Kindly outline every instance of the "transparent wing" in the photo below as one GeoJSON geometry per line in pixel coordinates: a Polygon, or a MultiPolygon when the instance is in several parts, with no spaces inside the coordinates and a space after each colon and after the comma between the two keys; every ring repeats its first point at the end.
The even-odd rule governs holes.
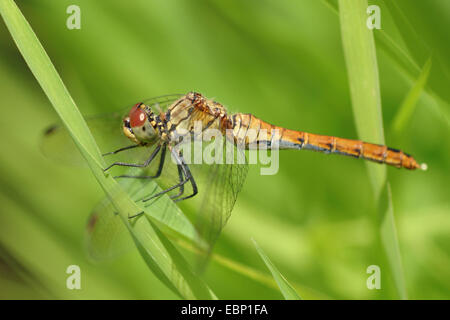
{"type": "Polygon", "coordinates": [[[143,103],[149,106],[153,109],[155,113],[162,112],[166,111],[169,106],[174,102],[184,96],[183,94],[170,94],[166,95],[163,95],[156,97],[149,98],[142,101],[137,101],[143,103]]]}
{"type": "MultiPolygon", "coordinates": [[[[129,233],[120,217],[116,214],[115,207],[106,196],[94,209],[90,215],[86,228],[86,245],[88,254],[91,260],[97,261],[110,260],[128,251],[130,249],[135,247],[129,233]]],[[[138,201],[145,197],[147,197],[155,192],[155,186],[151,184],[149,179],[117,179],[118,183],[123,187],[134,201],[138,201]]],[[[177,178],[173,172],[173,169],[166,159],[162,177],[155,181],[161,186],[169,186],[174,184],[177,178]]],[[[131,168],[125,171],[126,174],[135,175],[142,175],[149,174],[160,163],[152,164],[150,169],[131,168]]],[[[161,218],[165,216],[169,208],[161,206],[156,208],[161,218]]],[[[159,203],[153,204],[158,206],[159,203]]]]}
{"type": "MultiPolygon", "coordinates": [[[[193,218],[199,239],[197,243],[207,243],[207,248],[203,247],[195,259],[197,269],[203,270],[208,260],[213,247],[220,233],[227,222],[246,177],[249,165],[244,164],[213,164],[189,165],[199,189],[199,193],[197,197],[178,203],[184,206],[189,202],[194,208],[195,214],[193,218]]],[[[90,258],[99,261],[113,258],[133,247],[133,244],[126,229],[119,216],[116,215],[114,207],[106,197],[92,212],[87,225],[87,247],[90,258]]],[[[149,180],[133,179],[120,179],[119,182],[136,202],[154,193],[155,190],[150,188],[149,180]]],[[[175,185],[178,181],[177,167],[167,156],[161,177],[156,180],[159,186],[163,189],[175,185]]],[[[153,169],[131,169],[126,172],[144,174],[148,171],[154,171],[157,164],[153,163],[153,169]]],[[[189,195],[192,191],[190,186],[186,186],[184,195],[189,195]]],[[[172,190],[169,195],[175,195],[179,190],[172,190]]],[[[153,206],[158,202],[148,204],[153,206]]],[[[166,215],[162,211],[161,216],[166,215]]]]}
{"type": "MultiPolygon", "coordinates": [[[[193,203],[199,205],[195,219],[195,224],[202,242],[204,239],[209,245],[207,252],[200,257],[200,267],[204,266],[216,240],[231,214],[233,207],[247,175],[248,167],[247,163],[239,163],[238,155],[245,157],[242,150],[237,149],[228,142],[224,145],[223,156],[225,161],[228,150],[233,150],[234,164],[215,164],[189,165],[199,188],[199,194],[193,203]]],[[[92,212],[87,225],[87,246],[90,257],[95,260],[102,260],[112,258],[132,247],[132,242],[125,227],[119,217],[115,214],[113,206],[108,199],[104,199],[92,212]]],[[[122,120],[132,106],[128,106],[124,111],[86,118],[88,125],[102,152],[107,153],[132,144],[122,133],[122,120]]],[[[45,155],[61,163],[72,164],[80,164],[84,163],[68,133],[63,126],[59,125],[47,130],[41,146],[45,155]]],[[[143,147],[129,150],[119,153],[108,158],[108,162],[121,161],[132,163],[139,163],[148,158],[152,151],[152,147],[143,147]]],[[[151,194],[154,190],[147,190],[148,181],[137,179],[122,179],[118,182],[131,194],[133,199],[137,201],[151,194]]],[[[164,163],[163,175],[156,181],[164,189],[177,183],[179,178],[176,165],[170,161],[169,154],[164,163]]],[[[141,101],[154,108],[156,112],[164,110],[183,95],[167,95],[141,101]]],[[[159,159],[155,159],[150,167],[139,171],[140,175],[151,175],[156,169],[159,159]]],[[[186,185],[185,195],[192,191],[186,185]]],[[[179,191],[174,189],[170,194],[174,195],[179,191]]],[[[113,168],[118,171],[125,169],[113,168]]]]}
{"type": "Polygon", "coordinates": [[[86,247],[89,258],[95,261],[110,260],[127,251],[133,247],[133,243],[125,226],[120,217],[115,212],[115,208],[107,197],[94,208],[88,220],[86,228],[86,247]]]}
{"type": "MultiPolygon", "coordinates": [[[[86,240],[87,250],[91,259],[96,260],[111,259],[133,247],[132,242],[125,227],[119,217],[115,213],[115,209],[109,199],[105,198],[94,209],[90,215],[86,228],[86,240]]],[[[132,144],[122,133],[122,121],[134,104],[132,104],[121,111],[87,117],[86,122],[102,153],[107,153],[132,144]]],[[[41,142],[41,150],[45,156],[57,163],[78,166],[86,166],[85,162],[75,145],[65,127],[59,123],[48,128],[43,135],[41,142]]],[[[143,147],[128,150],[108,157],[108,162],[122,161],[132,163],[139,163],[148,158],[152,151],[152,147],[143,147]]],[[[156,112],[164,110],[183,95],[177,94],[156,97],[140,101],[154,108],[156,112]]],[[[148,181],[132,179],[136,181],[119,180],[123,187],[132,194],[140,195],[135,188],[142,192],[152,192],[145,187],[148,181]]],[[[147,175],[155,171],[158,164],[159,159],[155,159],[152,165],[138,173],[147,175]]],[[[168,185],[177,179],[175,174],[170,174],[171,170],[167,170],[163,182],[168,185]]],[[[125,168],[117,168],[116,174],[122,174],[125,168]]],[[[134,174],[138,174],[135,170],[131,170],[134,174]]]]}
{"type": "Polygon", "coordinates": [[[208,250],[197,256],[197,269],[203,270],[209,258],[210,254],[217,239],[228,220],[247,175],[248,167],[244,151],[235,147],[227,141],[223,150],[223,163],[215,163],[210,165],[204,164],[200,166],[194,165],[192,169],[194,177],[197,181],[199,185],[200,205],[195,220],[195,224],[200,237],[209,244],[208,250]],[[233,162],[234,163],[226,162],[227,153],[229,157],[231,149],[233,162]]]}

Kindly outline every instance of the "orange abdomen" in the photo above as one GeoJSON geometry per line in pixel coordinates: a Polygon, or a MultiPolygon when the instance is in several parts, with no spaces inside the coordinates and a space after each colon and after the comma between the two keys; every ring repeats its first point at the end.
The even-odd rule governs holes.
{"type": "Polygon", "coordinates": [[[419,168],[426,171],[426,164],[419,165],[413,157],[400,150],[390,148],[384,145],[373,144],[357,140],[353,140],[298,131],[291,130],[269,124],[261,120],[250,114],[242,114],[238,113],[231,116],[231,126],[235,143],[243,146],[248,149],[251,149],[261,145],[265,145],[269,148],[275,148],[277,144],[280,149],[301,149],[312,150],[327,153],[334,153],[357,158],[361,158],[379,163],[383,163],[400,168],[404,168],[412,170],[419,168]]]}

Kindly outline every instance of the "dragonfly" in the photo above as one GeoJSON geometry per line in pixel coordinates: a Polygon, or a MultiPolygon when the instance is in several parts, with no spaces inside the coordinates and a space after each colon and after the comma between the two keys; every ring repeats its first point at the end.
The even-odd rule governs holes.
{"type": "MultiPolygon", "coordinates": [[[[168,195],[174,203],[186,202],[201,195],[199,212],[202,217],[196,227],[205,239],[212,245],[229,218],[239,193],[244,183],[248,168],[248,163],[221,163],[200,166],[209,168],[202,173],[185,159],[179,146],[184,137],[194,137],[208,130],[217,130],[239,153],[261,146],[268,149],[284,149],[309,150],[358,158],[409,170],[421,169],[426,171],[426,164],[420,164],[410,155],[400,150],[377,144],[293,130],[271,124],[262,120],[251,114],[238,113],[230,114],[225,106],[196,92],[190,92],[183,95],[168,95],[156,97],[133,105],[124,116],[116,113],[87,119],[91,130],[100,128],[104,133],[93,136],[110,140],[118,135],[120,122],[123,144],[127,139],[131,144],[121,146],[115,149],[106,150],[103,156],[112,156],[128,154],[129,161],[115,161],[103,170],[107,172],[116,167],[139,169],[137,174],[117,174],[116,179],[133,179],[141,181],[160,180],[165,187],[158,192],[147,195],[140,195],[139,202],[148,203],[164,195],[168,195]],[[169,154],[174,161],[170,169],[167,159],[169,154]],[[203,180],[203,184],[199,185],[197,180],[203,180]]],[[[110,230],[112,235],[118,224],[111,222],[114,216],[112,206],[109,202],[104,202],[94,210],[88,223],[91,251],[98,253],[109,248],[116,236],[104,236],[110,230]]],[[[65,131],[58,127],[47,131],[46,140],[65,147],[66,142],[58,137],[65,131]]],[[[58,155],[66,155],[62,150],[58,155]]],[[[129,217],[136,218],[140,213],[129,217]]]]}

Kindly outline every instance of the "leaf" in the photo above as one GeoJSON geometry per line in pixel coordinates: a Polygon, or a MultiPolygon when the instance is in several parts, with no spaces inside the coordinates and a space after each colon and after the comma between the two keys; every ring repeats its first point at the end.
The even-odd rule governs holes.
{"type": "MultiPolygon", "coordinates": [[[[110,175],[105,175],[102,170],[105,166],[98,147],[89,130],[83,118],[37,37],[13,0],[0,0],[0,12],[18,48],[32,72],[60,117],[100,185],[113,203],[136,243],[142,256],[149,267],[160,280],[182,298],[193,299],[206,299],[215,298],[215,296],[203,281],[192,273],[188,265],[170,245],[168,241],[155,224],[151,223],[143,223],[148,219],[134,219],[131,224],[127,217],[141,211],[137,205],[130,199],[128,195],[116,182],[110,175]]],[[[150,206],[146,211],[151,210],[150,206]]]]}
{"type": "Polygon", "coordinates": [[[252,239],[254,243],[256,249],[258,253],[270,271],[278,286],[281,292],[286,300],[301,300],[301,298],[292,286],[288,282],[282,274],[278,270],[254,239],[252,239]]]}
{"type": "MultiPolygon", "coordinates": [[[[363,140],[380,144],[384,144],[384,139],[381,102],[377,62],[373,32],[366,27],[366,9],[368,5],[367,0],[357,0],[353,1],[339,0],[339,6],[342,40],[349,80],[352,104],[358,135],[363,140]]],[[[372,163],[366,163],[374,192],[374,198],[376,199],[381,222],[380,229],[383,247],[386,253],[395,281],[398,294],[402,299],[406,299],[406,292],[395,224],[390,189],[387,179],[386,166],[372,163]]]]}

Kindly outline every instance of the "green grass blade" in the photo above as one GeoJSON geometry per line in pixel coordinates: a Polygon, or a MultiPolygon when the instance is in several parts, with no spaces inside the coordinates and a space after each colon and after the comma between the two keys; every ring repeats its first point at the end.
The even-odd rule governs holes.
{"type": "Polygon", "coordinates": [[[378,212],[381,220],[380,229],[381,240],[383,248],[385,251],[387,258],[393,277],[398,294],[401,299],[407,299],[407,295],[403,271],[400,251],[396,226],[395,221],[390,184],[386,183],[383,189],[378,202],[378,212]]]}
{"type": "Polygon", "coordinates": [[[394,1],[383,1],[393,16],[396,16],[394,21],[407,47],[410,54],[419,66],[424,63],[424,62],[431,53],[431,49],[429,48],[418,34],[415,29],[412,22],[407,18],[405,14],[394,1]]]}
{"type": "Polygon", "coordinates": [[[393,121],[392,127],[394,131],[398,134],[402,132],[413,113],[418,100],[426,85],[430,71],[432,62],[430,57],[425,64],[418,78],[409,92],[406,96],[401,105],[393,121]]]}
{"type": "MultiPolygon", "coordinates": [[[[358,134],[361,139],[373,143],[384,144],[384,139],[381,102],[377,62],[373,32],[366,27],[366,9],[368,5],[367,0],[357,0],[353,1],[339,0],[339,6],[342,40],[349,80],[352,105],[358,134]]],[[[370,178],[378,206],[381,224],[380,229],[383,247],[387,255],[390,267],[395,281],[398,294],[401,298],[406,298],[406,294],[400,254],[398,248],[398,242],[394,220],[390,190],[387,180],[386,166],[373,163],[367,163],[370,178]]]]}
{"type": "MultiPolygon", "coordinates": [[[[387,32],[381,29],[374,34],[375,38],[381,49],[385,51],[392,60],[407,74],[409,78],[415,77],[420,71],[419,65],[416,63],[411,55],[395,42],[387,32]]],[[[336,2],[331,0],[323,0],[324,4],[337,14],[339,14],[339,10],[336,2]]]]}
{"type": "Polygon", "coordinates": [[[74,140],[77,146],[90,156],[99,166],[102,162],[100,152],[87,127],[87,126],[75,104],[39,41],[29,25],[13,1],[3,0],[0,3],[1,13],[10,32],[18,48],[31,70],[33,74],[41,86],[60,117],[66,126],[72,138],[77,137],[79,138],[74,140]]]}
{"type": "MultiPolygon", "coordinates": [[[[366,15],[367,1],[362,0],[352,1],[341,1],[339,3],[342,40],[349,80],[352,105],[354,115],[358,134],[361,139],[368,142],[380,144],[384,144],[384,139],[380,93],[377,62],[373,35],[366,25],[366,15]]],[[[386,180],[386,167],[374,163],[366,162],[373,187],[376,193],[377,199],[386,180]]]]}
{"type": "Polygon", "coordinates": [[[268,257],[260,247],[254,239],[252,239],[254,243],[256,249],[258,253],[270,271],[280,290],[286,300],[301,300],[301,298],[296,291],[288,282],[285,278],[278,270],[268,257]]]}
{"type": "Polygon", "coordinates": [[[187,263],[183,260],[165,237],[154,224],[145,219],[136,219],[130,223],[128,217],[142,210],[130,199],[128,195],[116,182],[110,175],[105,175],[102,169],[105,165],[98,148],[84,120],[41,44],[30,26],[13,0],[0,0],[0,12],[18,48],[32,72],[63,122],[100,185],[113,203],[130,232],[142,256],[149,267],[158,278],[181,297],[191,299],[205,299],[216,298],[203,281],[192,273],[187,263]]]}
{"type": "MultiPolygon", "coordinates": [[[[413,82],[417,79],[421,72],[420,65],[408,51],[409,50],[402,48],[384,29],[376,30],[374,35],[379,48],[385,52],[400,72],[413,82]]],[[[433,111],[449,126],[450,120],[448,104],[442,96],[436,93],[435,89],[428,85],[426,85],[424,89],[427,96],[432,102],[434,105],[430,106],[433,111]]],[[[330,0],[322,0],[325,5],[336,14],[339,14],[339,9],[336,1],[330,0]]],[[[386,2],[391,9],[396,7],[390,2],[386,2]]],[[[404,35],[408,33],[408,31],[404,31],[400,33],[404,35]]],[[[399,10],[395,10],[395,14],[399,10]]],[[[406,18],[402,16],[402,20],[406,18]]],[[[407,25],[410,26],[409,22],[407,25]]]]}

